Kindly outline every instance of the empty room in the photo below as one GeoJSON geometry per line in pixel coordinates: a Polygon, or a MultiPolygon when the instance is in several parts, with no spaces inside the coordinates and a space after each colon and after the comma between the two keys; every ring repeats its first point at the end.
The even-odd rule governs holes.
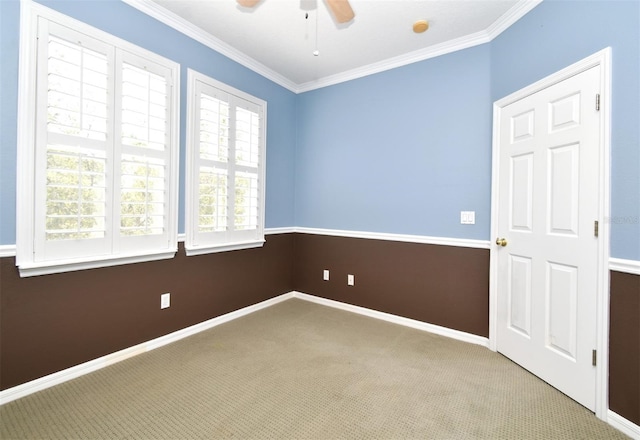
{"type": "Polygon", "coordinates": [[[640,1],[631,0],[0,0],[0,438],[227,438],[640,439],[640,1]]]}

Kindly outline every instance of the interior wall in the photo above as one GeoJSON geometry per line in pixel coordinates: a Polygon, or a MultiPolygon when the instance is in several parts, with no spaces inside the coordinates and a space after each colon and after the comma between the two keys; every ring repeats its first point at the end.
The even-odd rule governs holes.
{"type": "Polygon", "coordinates": [[[299,95],[299,107],[296,161],[295,226],[305,227],[476,239],[487,239],[490,231],[491,149],[490,58],[489,45],[482,45],[299,95]],[[460,211],[476,211],[476,224],[460,225],[460,211]]]}
{"type": "MultiPolygon", "coordinates": [[[[633,1],[570,2],[546,0],[490,44],[488,44],[297,96],[119,1],[66,2],[42,0],[42,3],[181,63],[181,96],[185,96],[187,66],[268,101],[267,198],[266,227],[299,226],[478,239],[490,238],[491,102],[608,46],[613,46],[612,201],[612,256],[640,261],[640,136],[637,122],[640,118],[639,2],[633,1]],[[476,210],[476,225],[459,225],[459,210],[476,210]]],[[[5,389],[292,290],[300,291],[483,336],[488,336],[488,250],[298,234],[270,235],[264,248],[187,258],[181,245],[178,255],[170,260],[19,279],[13,258],[0,258],[0,389],[5,389]],[[159,310],[159,294],[172,292],[172,308],[159,310]],[[346,287],[346,273],[355,273],[356,286],[346,287]],[[322,281],[322,269],[331,269],[331,281],[322,281]]],[[[15,245],[16,108],[17,104],[19,0],[1,0],[0,5],[0,115],[0,245],[15,245]]],[[[610,398],[612,410],[640,425],[638,384],[640,345],[635,337],[640,320],[637,275],[612,273],[611,297],[610,398]]],[[[183,99],[181,127],[181,176],[184,172],[185,103],[183,99]]],[[[184,176],[180,177],[180,232],[184,232],[184,176]]]]}
{"type": "Polygon", "coordinates": [[[612,95],[608,104],[612,105],[611,136],[611,216],[606,219],[611,226],[611,257],[640,261],[640,6],[640,2],[633,0],[574,1],[546,0],[539,5],[491,42],[491,100],[495,101],[508,95],[607,47],[612,47],[612,95]]]}
{"type": "Polygon", "coordinates": [[[265,245],[261,248],[187,257],[182,246],[174,259],[26,278],[20,278],[13,258],[0,258],[0,389],[6,389],[153,339],[294,290],[292,276],[293,238],[290,234],[268,235],[265,245]],[[160,310],[160,294],[171,293],[171,306],[160,310]]]}
{"type": "MultiPolygon", "coordinates": [[[[180,144],[178,232],[185,233],[184,206],[186,135],[186,98],[187,68],[193,69],[268,102],[267,117],[267,162],[265,223],[267,228],[290,227],[294,222],[293,210],[296,130],[296,105],[297,95],[260,75],[181,33],[163,24],[121,1],[109,0],[75,1],[39,0],[43,5],[179,63],[180,67],[180,144]]],[[[2,131],[0,138],[0,207],[0,245],[15,245],[16,205],[16,183],[18,59],[20,12],[20,0],[1,0],[0,6],[2,61],[0,65],[0,127],[2,131]]]]}
{"type": "Polygon", "coordinates": [[[631,274],[612,271],[610,285],[610,336],[609,359],[609,405],[611,410],[639,426],[640,426],[640,275],[631,274]]]}
{"type": "Polygon", "coordinates": [[[307,234],[296,234],[294,242],[294,285],[297,291],[420,321],[488,338],[489,326],[488,322],[489,312],[488,296],[489,282],[489,250],[437,245],[307,234]],[[347,286],[347,274],[354,274],[355,281],[354,286],[347,286]],[[330,274],[329,281],[323,281],[323,272],[326,268],[330,274]]]}

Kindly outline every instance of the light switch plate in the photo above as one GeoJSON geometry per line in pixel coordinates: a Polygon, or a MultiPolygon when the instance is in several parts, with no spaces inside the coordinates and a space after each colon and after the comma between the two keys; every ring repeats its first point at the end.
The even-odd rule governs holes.
{"type": "Polygon", "coordinates": [[[475,224],[475,211],[461,211],[460,222],[462,224],[475,224]]]}

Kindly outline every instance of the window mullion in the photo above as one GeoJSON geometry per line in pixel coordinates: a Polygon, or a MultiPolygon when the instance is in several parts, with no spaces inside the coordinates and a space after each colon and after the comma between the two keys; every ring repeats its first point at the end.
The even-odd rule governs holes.
{"type": "Polygon", "coordinates": [[[236,181],[235,177],[236,173],[236,104],[234,97],[230,96],[229,103],[229,135],[228,174],[228,178],[227,183],[228,187],[227,191],[228,195],[228,232],[236,231],[235,230],[236,186],[236,181]]]}
{"type": "Polygon", "coordinates": [[[121,246],[120,226],[121,222],[121,167],[123,150],[121,141],[122,137],[122,92],[123,82],[122,67],[123,63],[121,50],[116,49],[113,66],[112,79],[113,100],[112,124],[111,149],[112,153],[111,174],[112,178],[111,187],[114,190],[110,199],[111,205],[110,214],[111,212],[110,234],[112,238],[112,252],[120,252],[121,246]]]}

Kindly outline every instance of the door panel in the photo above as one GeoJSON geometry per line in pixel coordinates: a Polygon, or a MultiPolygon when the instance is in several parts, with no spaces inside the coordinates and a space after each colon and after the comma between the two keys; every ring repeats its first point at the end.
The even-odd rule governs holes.
{"type": "Polygon", "coordinates": [[[600,81],[600,66],[596,66],[504,107],[500,112],[498,210],[497,229],[499,237],[507,241],[497,249],[497,350],[507,356],[590,409],[594,411],[596,370],[591,363],[592,350],[596,348],[596,318],[598,239],[593,233],[593,223],[598,217],[599,144],[600,120],[594,104],[600,81]]]}
{"type": "Polygon", "coordinates": [[[513,178],[512,191],[510,208],[511,214],[510,219],[510,229],[525,232],[531,232],[533,221],[532,217],[533,211],[533,154],[526,154],[511,158],[512,163],[511,170],[513,178]]]}
{"type": "Polygon", "coordinates": [[[555,350],[572,361],[576,361],[577,330],[576,326],[577,300],[577,267],[547,262],[547,277],[548,281],[546,294],[547,298],[546,315],[546,333],[545,338],[549,348],[555,350]]]}
{"type": "Polygon", "coordinates": [[[530,337],[531,327],[531,258],[510,255],[509,311],[510,312],[508,324],[511,330],[519,332],[526,337],[530,337]]]}
{"type": "Polygon", "coordinates": [[[549,157],[547,163],[549,167],[548,174],[550,179],[547,198],[549,202],[548,213],[549,211],[548,232],[552,234],[570,235],[574,237],[578,236],[579,182],[579,157],[580,145],[576,143],[571,145],[549,148],[549,157]]]}

